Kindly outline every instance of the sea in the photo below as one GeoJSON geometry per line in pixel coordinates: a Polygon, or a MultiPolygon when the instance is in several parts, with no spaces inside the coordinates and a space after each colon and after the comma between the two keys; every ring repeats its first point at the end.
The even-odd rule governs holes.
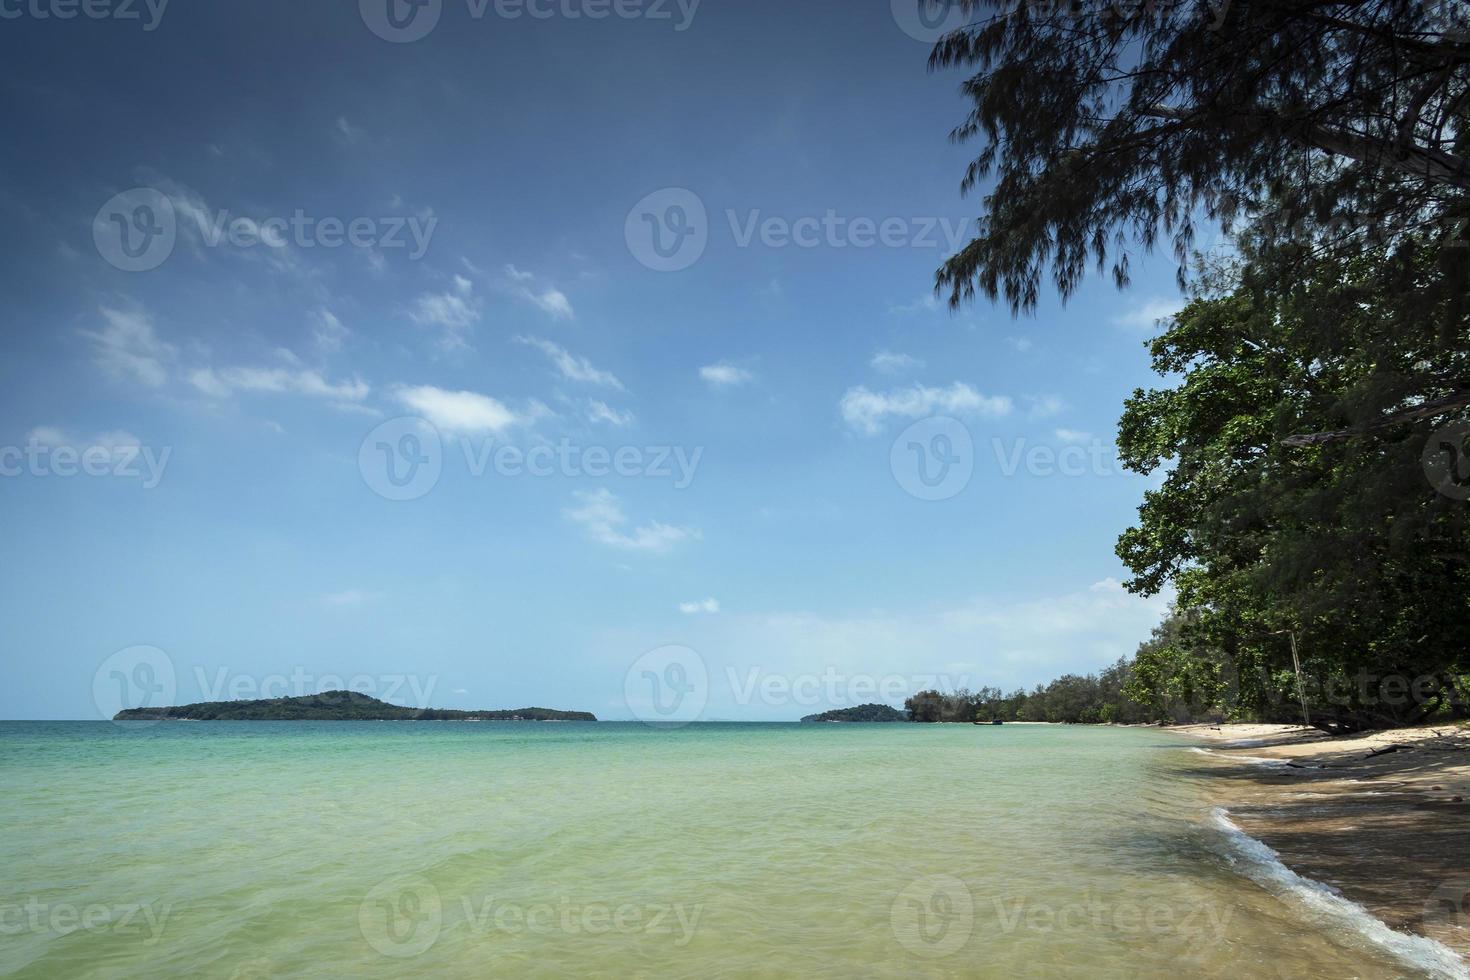
{"type": "Polygon", "coordinates": [[[1467,977],[1464,962],[1438,943],[1389,929],[1328,887],[1292,875],[1265,846],[1241,833],[1198,776],[1197,742],[1156,729],[1024,725],[804,724],[699,723],[668,729],[630,723],[304,722],[0,722],[0,976],[21,978],[514,977],[1467,977]]]}

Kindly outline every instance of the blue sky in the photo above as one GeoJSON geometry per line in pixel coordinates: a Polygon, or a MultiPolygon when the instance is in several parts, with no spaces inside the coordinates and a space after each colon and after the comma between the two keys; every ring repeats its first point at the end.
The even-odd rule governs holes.
{"type": "Polygon", "coordinates": [[[969,155],[946,138],[963,113],[957,75],[926,72],[927,48],[885,4],[799,5],[770,2],[473,4],[444,0],[423,38],[393,42],[373,33],[374,3],[129,6],[61,20],[64,0],[5,6],[0,199],[7,292],[0,343],[0,518],[9,547],[0,585],[7,683],[0,686],[0,717],[97,718],[111,671],[170,673],[169,701],[301,691],[336,676],[401,702],[451,707],[561,706],[629,719],[647,652],[678,644],[703,672],[698,718],[783,719],[866,699],[865,677],[899,687],[1032,684],[1129,654],[1163,607],[1122,593],[1113,545],[1150,481],[1118,471],[1110,448],[1123,397],[1151,381],[1143,344],[1154,318],[1179,306],[1169,257],[1137,258],[1130,291],[1093,278],[1064,309],[1049,294],[1032,318],[982,304],[952,314],[931,297],[932,272],[980,205],[957,191],[969,155]]]}

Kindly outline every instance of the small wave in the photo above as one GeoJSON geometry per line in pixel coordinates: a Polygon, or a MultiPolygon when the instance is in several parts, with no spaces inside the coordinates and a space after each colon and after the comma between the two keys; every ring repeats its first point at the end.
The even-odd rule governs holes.
{"type": "Polygon", "coordinates": [[[1278,897],[1288,896],[1305,906],[1314,914],[1355,932],[1394,956],[1434,977],[1470,980],[1470,969],[1454,951],[1435,940],[1394,930],[1366,910],[1323,883],[1301,876],[1283,864],[1277,853],[1262,842],[1246,834],[1230,819],[1226,808],[1216,807],[1211,810],[1212,825],[1223,833],[1235,851],[1245,859],[1246,874],[1278,897]]]}
{"type": "Polygon", "coordinates": [[[1246,762],[1264,765],[1279,766],[1287,766],[1287,760],[1273,758],[1231,754],[1224,754],[1218,750],[1195,747],[1191,747],[1190,751],[1226,760],[1246,762]]]}

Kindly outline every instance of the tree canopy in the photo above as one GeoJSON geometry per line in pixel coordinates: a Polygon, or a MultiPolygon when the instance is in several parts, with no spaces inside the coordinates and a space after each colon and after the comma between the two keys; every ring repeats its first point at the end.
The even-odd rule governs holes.
{"type": "Polygon", "coordinates": [[[1047,272],[1065,299],[1094,263],[1123,285],[1129,279],[1129,248],[1167,240],[1179,262],[1181,285],[1200,219],[1230,228],[1243,217],[1273,241],[1310,239],[1327,248],[1371,238],[1386,242],[1436,223],[1455,228],[1463,241],[1470,208],[1470,6],[1458,0],[1347,0],[1118,0],[1108,3],[948,0],[966,13],[968,24],[942,38],[931,53],[930,67],[973,69],[962,85],[972,109],[951,135],[960,141],[983,136],[986,145],[968,166],[961,185],[968,190],[993,177],[977,236],[938,269],[935,286],[954,306],[977,294],[1006,301],[1015,312],[1033,308],[1047,272]]]}
{"type": "Polygon", "coordinates": [[[1140,473],[1167,472],[1162,486],[1145,494],[1137,525],[1121,535],[1117,552],[1134,574],[1128,588],[1149,595],[1174,582],[1180,607],[1194,614],[1173,650],[1192,648],[1225,672],[1239,706],[1264,712],[1271,697],[1279,699],[1291,631],[1298,633],[1320,725],[1334,729],[1417,721],[1449,705],[1470,662],[1470,472],[1460,474],[1464,495],[1434,481],[1425,463],[1447,453],[1454,475],[1470,460],[1462,436],[1442,444],[1441,433],[1463,414],[1463,406],[1438,396],[1470,388],[1470,251],[1429,236],[1417,236],[1355,252],[1308,255],[1311,245],[1245,239],[1240,260],[1214,278],[1217,290],[1190,303],[1150,345],[1155,370],[1175,384],[1133,394],[1125,406],[1117,440],[1123,465],[1140,473]],[[1417,682],[1421,690],[1394,694],[1384,689],[1417,682]]]}

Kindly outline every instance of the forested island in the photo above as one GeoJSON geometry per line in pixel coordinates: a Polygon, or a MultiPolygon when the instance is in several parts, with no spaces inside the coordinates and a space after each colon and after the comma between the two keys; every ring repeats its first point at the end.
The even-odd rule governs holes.
{"type": "Polygon", "coordinates": [[[904,722],[910,720],[904,712],[887,705],[875,703],[869,703],[847,708],[835,709],[802,717],[800,721],[804,723],[827,722],[904,722]]]}
{"type": "Polygon", "coordinates": [[[269,699],[194,703],[180,706],[134,708],[120,711],[113,718],[120,721],[167,720],[255,721],[259,720],[438,721],[597,721],[593,713],[533,707],[503,710],[463,710],[402,707],[357,692],[336,690],[312,695],[269,699]]]}

